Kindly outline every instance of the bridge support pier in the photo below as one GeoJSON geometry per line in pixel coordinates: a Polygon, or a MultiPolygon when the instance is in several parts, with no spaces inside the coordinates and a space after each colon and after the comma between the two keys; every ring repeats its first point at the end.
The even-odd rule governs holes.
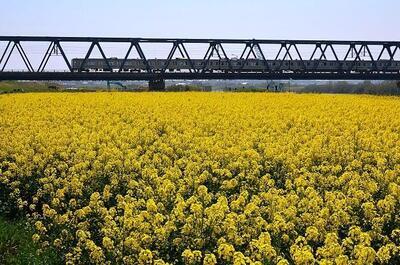
{"type": "Polygon", "coordinates": [[[165,91],[165,80],[161,79],[156,79],[158,80],[149,80],[149,90],[152,91],[165,91]]]}

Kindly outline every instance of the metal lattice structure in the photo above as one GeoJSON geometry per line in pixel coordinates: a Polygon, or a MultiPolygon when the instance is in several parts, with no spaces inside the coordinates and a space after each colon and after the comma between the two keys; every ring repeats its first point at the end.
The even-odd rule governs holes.
{"type": "Polygon", "coordinates": [[[380,80],[400,80],[400,42],[388,41],[338,41],[316,40],[266,40],[244,39],[179,39],[157,38],[126,38],[82,37],[40,37],[0,36],[0,43],[5,43],[5,48],[0,51],[0,80],[143,80],[190,79],[318,79],[380,80]],[[162,65],[156,68],[152,60],[145,55],[141,45],[149,43],[156,44],[169,44],[171,48],[167,57],[162,59],[162,65]],[[64,44],[71,43],[87,43],[89,47],[84,57],[80,58],[80,66],[76,67],[72,64],[73,58],[64,48],[64,44]],[[124,57],[119,58],[115,67],[115,59],[108,58],[102,46],[107,43],[126,43],[128,47],[124,57]],[[44,43],[48,45],[37,68],[31,63],[31,55],[24,47],[24,43],[44,43]],[[26,70],[18,72],[6,70],[12,53],[20,55],[26,70]],[[48,68],[48,61],[52,55],[60,55],[65,63],[66,68],[62,71],[56,71],[48,68]],[[208,47],[202,59],[194,59],[186,47],[190,45],[207,45],[208,47]],[[101,69],[90,69],[86,66],[94,60],[90,58],[94,48],[98,49],[101,55],[101,69]],[[241,45],[243,50],[239,58],[228,57],[225,45],[241,45]],[[126,72],[127,65],[130,61],[129,57],[133,50],[139,55],[140,67],[126,72]],[[183,71],[176,71],[174,57],[178,54],[184,60],[186,67],[183,71]],[[266,53],[271,45],[280,47],[276,53],[268,57],[266,53]],[[311,56],[305,55],[303,49],[312,50],[311,56]],[[253,68],[248,68],[249,63],[258,66],[253,68]],[[322,67],[328,63],[330,68],[322,67]],[[337,50],[346,51],[341,54],[337,50]],[[214,67],[212,62],[219,65],[214,67]]]}

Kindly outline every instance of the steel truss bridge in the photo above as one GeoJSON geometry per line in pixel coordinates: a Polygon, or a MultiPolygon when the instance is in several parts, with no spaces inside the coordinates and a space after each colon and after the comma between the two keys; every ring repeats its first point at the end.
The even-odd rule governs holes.
{"type": "Polygon", "coordinates": [[[121,38],[99,37],[50,37],[16,36],[0,36],[0,42],[4,47],[0,46],[0,80],[149,80],[151,86],[163,86],[164,80],[175,79],[212,79],[297,80],[400,80],[400,42],[390,41],[340,41],[318,40],[267,40],[245,39],[180,39],[158,38],[121,38]],[[169,44],[170,49],[167,57],[160,60],[162,64],[155,68],[153,61],[144,53],[142,46],[149,43],[153,45],[169,44]],[[80,61],[79,68],[73,65],[73,56],[63,47],[71,43],[85,44],[89,47],[80,61]],[[117,67],[114,63],[116,59],[107,55],[102,45],[122,43],[129,47],[124,52],[125,56],[118,58],[117,67]],[[36,67],[32,62],[32,55],[25,46],[29,43],[40,43],[46,45],[47,49],[40,56],[40,63],[36,67]],[[19,56],[27,70],[21,71],[7,70],[12,54],[19,56]],[[50,58],[57,53],[65,64],[65,70],[49,69],[48,64],[50,58]],[[199,58],[193,58],[187,45],[207,45],[206,52],[199,58]],[[92,61],[91,55],[96,47],[102,56],[95,59],[106,67],[89,69],[87,65],[92,61]],[[228,54],[225,48],[229,45],[239,45],[242,50],[240,57],[234,58],[228,54]],[[141,67],[125,69],[134,51],[138,55],[141,67]],[[172,66],[177,55],[187,66],[181,69],[172,66]],[[277,47],[272,56],[270,47],[277,47]],[[306,49],[312,54],[305,54],[306,49]],[[255,67],[248,67],[249,63],[255,67]]]}

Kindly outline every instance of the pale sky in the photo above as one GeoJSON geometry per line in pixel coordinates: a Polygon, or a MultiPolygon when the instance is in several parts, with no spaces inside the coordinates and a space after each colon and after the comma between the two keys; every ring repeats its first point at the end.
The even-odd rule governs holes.
{"type": "Polygon", "coordinates": [[[1,4],[0,27],[0,35],[44,35],[149,37],[238,38],[281,39],[332,39],[355,40],[400,40],[399,19],[400,1],[396,0],[285,0],[278,1],[264,0],[202,0],[196,1],[184,0],[144,0],[140,1],[130,0],[0,0],[1,4]]]}
{"type": "MultiPolygon", "coordinates": [[[[203,0],[199,1],[181,0],[144,0],[140,1],[126,0],[0,0],[0,35],[67,36],[131,37],[206,38],[293,39],[369,40],[400,41],[399,18],[400,0],[283,0],[279,1],[263,0],[203,0]]],[[[36,69],[38,67],[48,44],[22,43],[36,69]]],[[[167,58],[170,46],[150,46],[142,45],[143,50],[148,58],[167,58]]],[[[64,48],[68,54],[69,59],[84,57],[89,44],[65,44],[64,48]]],[[[108,57],[123,57],[128,47],[118,47],[105,44],[103,47],[108,57]]],[[[26,68],[15,50],[6,69],[17,70],[26,68]]],[[[196,47],[187,47],[192,57],[203,58],[207,46],[194,45],[196,47]]],[[[65,70],[65,64],[60,57],[56,56],[49,61],[50,69],[65,70]]],[[[225,47],[229,56],[239,56],[243,48],[236,46],[234,47],[225,47]]],[[[277,51],[267,50],[265,54],[268,58],[275,56],[277,51]]],[[[0,54],[5,48],[7,42],[0,42],[0,54]]],[[[101,56],[95,50],[92,58],[101,56]]],[[[336,50],[343,53],[347,51],[336,50]]]]}

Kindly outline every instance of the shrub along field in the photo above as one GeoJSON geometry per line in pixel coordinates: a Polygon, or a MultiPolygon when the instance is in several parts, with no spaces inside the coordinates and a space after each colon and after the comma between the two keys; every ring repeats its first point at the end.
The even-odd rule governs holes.
{"type": "Polygon", "coordinates": [[[10,220],[0,217],[0,264],[11,265],[28,265],[26,264],[36,265],[47,264],[45,265],[59,264],[63,261],[52,248],[48,248],[44,251],[40,250],[37,245],[33,243],[32,236],[34,233],[32,226],[21,220],[10,219],[10,220]]]}
{"type": "Polygon", "coordinates": [[[396,97],[238,93],[56,93],[0,95],[0,215],[24,216],[35,229],[32,239],[41,250],[53,249],[66,264],[312,264],[400,264],[400,100],[396,97]]]}

